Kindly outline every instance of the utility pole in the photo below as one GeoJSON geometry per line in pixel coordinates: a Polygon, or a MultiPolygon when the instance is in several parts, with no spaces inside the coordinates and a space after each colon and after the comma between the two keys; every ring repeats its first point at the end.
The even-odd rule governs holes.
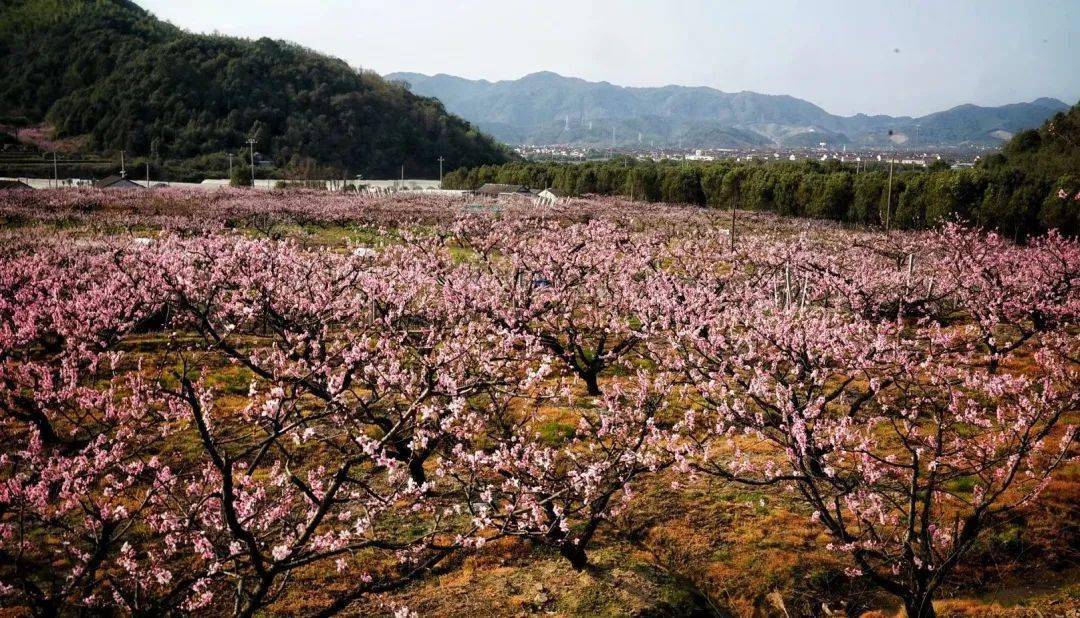
{"type": "Polygon", "coordinates": [[[58,175],[57,156],[55,150],[53,153],[54,181],[54,188],[59,188],[58,175]]]}
{"type": "Polygon", "coordinates": [[[126,177],[125,153],[125,151],[121,149],[121,177],[124,178],[126,177]]]}
{"type": "Polygon", "coordinates": [[[887,202],[885,222],[885,230],[887,234],[890,229],[891,205],[891,199],[893,175],[893,159],[896,157],[890,157],[889,168],[889,172],[887,194],[887,202]]]}
{"type": "Polygon", "coordinates": [[[145,162],[146,172],[146,184],[147,188],[150,188],[150,173],[149,162],[145,162]]]}
{"type": "Polygon", "coordinates": [[[439,165],[439,185],[440,189],[442,188],[443,176],[443,167],[444,157],[440,156],[438,159],[439,165]]]}
{"type": "Polygon", "coordinates": [[[735,247],[736,223],[736,194],[733,190],[732,195],[731,222],[730,227],[730,251],[734,253],[735,247]]]}
{"type": "Polygon", "coordinates": [[[401,165],[400,182],[400,188],[404,189],[404,164],[401,165]]]}
{"type": "Polygon", "coordinates": [[[255,187],[255,167],[253,153],[253,148],[257,141],[253,137],[246,140],[249,146],[250,154],[251,176],[251,185],[254,190],[255,187]]]}
{"type": "MultiPolygon", "coordinates": [[[[892,155],[890,156],[889,165],[889,173],[887,191],[887,200],[885,224],[885,230],[887,234],[890,230],[891,216],[891,191],[893,176],[893,168],[896,150],[894,142],[892,155]]],[[[893,129],[888,131],[889,139],[891,143],[894,134],[893,129]]]]}

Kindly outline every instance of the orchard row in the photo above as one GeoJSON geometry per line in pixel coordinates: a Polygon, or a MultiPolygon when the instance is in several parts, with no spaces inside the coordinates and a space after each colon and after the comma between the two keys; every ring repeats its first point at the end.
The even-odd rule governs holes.
{"type": "Polygon", "coordinates": [[[320,569],[340,581],[326,615],[404,585],[495,539],[514,536],[554,548],[576,568],[586,567],[597,532],[615,513],[633,518],[636,486],[650,478],[772,488],[798,502],[857,576],[896,596],[913,616],[933,615],[931,601],[985,533],[1034,501],[1055,470],[1076,456],[1075,412],[1080,404],[1080,243],[1051,234],[1022,245],[953,224],[933,233],[873,234],[745,216],[733,242],[724,218],[664,205],[632,210],[615,202],[585,202],[557,211],[455,203],[450,198],[265,197],[266,202],[228,192],[208,198],[170,192],[111,200],[95,193],[59,192],[2,203],[1,212],[32,230],[67,219],[144,230],[133,234],[7,232],[0,247],[0,599],[44,613],[109,608],[136,614],[204,610],[250,616],[274,604],[297,573],[320,569]],[[288,221],[352,221],[381,230],[366,246],[322,247],[257,232],[288,221]],[[542,430],[554,410],[574,421],[558,435],[542,430]]]}

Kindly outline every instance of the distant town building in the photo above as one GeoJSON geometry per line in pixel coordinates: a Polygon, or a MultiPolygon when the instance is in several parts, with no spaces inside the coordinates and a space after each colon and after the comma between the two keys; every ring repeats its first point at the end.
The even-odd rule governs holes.
{"type": "Polygon", "coordinates": [[[124,177],[117,175],[112,175],[94,183],[94,188],[125,189],[140,189],[144,188],[143,186],[131,181],[124,177]]]}
{"type": "Polygon", "coordinates": [[[712,155],[703,153],[702,149],[696,149],[693,154],[685,155],[684,159],[688,161],[714,161],[716,157],[712,155]]]}

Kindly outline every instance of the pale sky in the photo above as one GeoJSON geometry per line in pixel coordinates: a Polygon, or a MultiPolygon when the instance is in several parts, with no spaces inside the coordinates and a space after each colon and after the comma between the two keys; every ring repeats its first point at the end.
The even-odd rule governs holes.
{"type": "Polygon", "coordinates": [[[917,116],[965,103],[997,105],[1050,96],[1074,105],[1080,98],[1080,0],[441,0],[343,1],[339,0],[135,0],[139,5],[187,30],[255,38],[263,36],[290,40],[377,72],[411,71],[429,74],[440,73],[491,80],[512,79],[541,70],[627,86],[700,85],[731,92],[745,90],[802,97],[837,115],[861,112],[917,116]]]}

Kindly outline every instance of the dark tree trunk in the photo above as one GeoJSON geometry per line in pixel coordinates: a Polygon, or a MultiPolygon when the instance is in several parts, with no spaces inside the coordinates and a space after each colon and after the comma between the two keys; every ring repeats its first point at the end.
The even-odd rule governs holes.
{"type": "Polygon", "coordinates": [[[583,548],[573,543],[566,543],[560,546],[560,554],[569,561],[573,569],[580,571],[585,569],[588,564],[587,556],[583,548]]]}
{"type": "Polygon", "coordinates": [[[587,387],[587,393],[591,396],[600,396],[602,393],[598,384],[598,377],[596,372],[588,371],[590,372],[584,372],[582,375],[587,387]]]}
{"type": "Polygon", "coordinates": [[[424,461],[414,456],[409,462],[409,466],[410,476],[417,485],[422,485],[426,480],[426,472],[424,469],[424,461]]]}
{"type": "Polygon", "coordinates": [[[905,608],[908,618],[935,618],[936,614],[933,605],[931,596],[927,594],[914,599],[905,600],[905,608]]]}
{"type": "Polygon", "coordinates": [[[34,603],[31,610],[34,616],[42,618],[57,618],[61,615],[58,604],[51,600],[46,599],[42,599],[35,603],[34,603]]]}

